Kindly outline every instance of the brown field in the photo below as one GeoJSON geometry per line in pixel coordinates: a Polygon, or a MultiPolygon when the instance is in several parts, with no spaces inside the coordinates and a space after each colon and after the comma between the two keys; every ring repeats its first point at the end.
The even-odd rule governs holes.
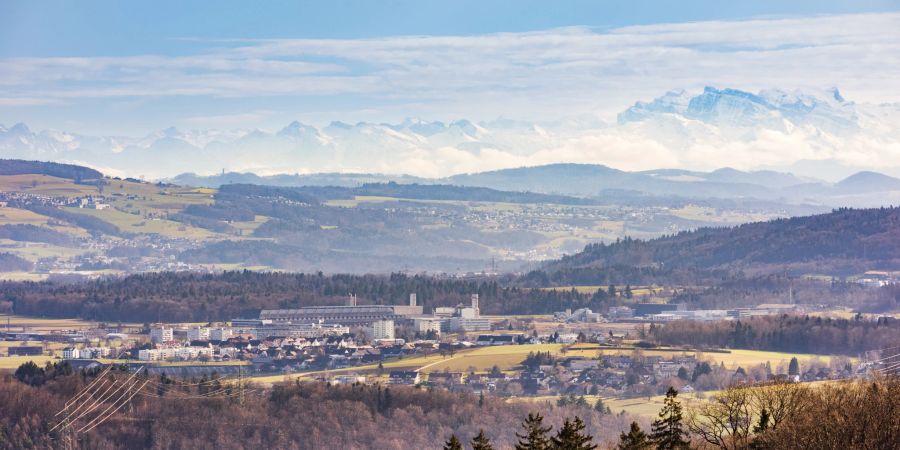
{"type": "Polygon", "coordinates": [[[20,330],[24,327],[36,331],[47,331],[68,330],[83,329],[92,327],[97,325],[95,323],[78,319],[64,319],[42,318],[0,314],[0,328],[5,330],[8,323],[13,331],[20,330]]]}
{"type": "Polygon", "coordinates": [[[24,175],[4,175],[0,176],[0,190],[7,191],[18,191],[30,194],[63,197],[74,197],[98,194],[98,189],[94,186],[82,185],[76,184],[71,180],[43,175],[26,174],[24,175]]]}
{"type": "Polygon", "coordinates": [[[39,366],[43,367],[48,362],[58,361],[57,358],[49,356],[15,356],[11,357],[5,356],[0,358],[0,370],[14,370],[23,364],[29,361],[32,361],[39,366]]]}

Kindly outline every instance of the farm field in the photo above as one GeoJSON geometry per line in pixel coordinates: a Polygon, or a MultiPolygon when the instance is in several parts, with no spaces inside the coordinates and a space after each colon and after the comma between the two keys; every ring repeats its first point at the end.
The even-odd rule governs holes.
{"type": "Polygon", "coordinates": [[[25,327],[35,331],[47,331],[68,330],[89,328],[95,326],[94,322],[85,321],[78,319],[59,319],[32,317],[0,314],[0,328],[5,329],[8,323],[13,331],[25,327]]]}
{"type": "Polygon", "coordinates": [[[49,274],[38,273],[24,272],[0,272],[0,280],[5,281],[42,281],[49,278],[49,274]]]}
{"type": "Polygon", "coordinates": [[[16,191],[30,194],[60,197],[75,197],[96,194],[98,194],[97,186],[76,184],[71,180],[44,175],[32,174],[24,174],[22,175],[4,175],[0,176],[0,190],[5,191],[16,191]]]}
{"type": "MultiPolygon", "coordinates": [[[[436,354],[406,358],[383,363],[384,370],[416,370],[423,374],[446,371],[465,372],[472,370],[479,372],[489,372],[495,365],[505,371],[514,371],[530,352],[549,352],[557,356],[578,356],[592,358],[599,356],[599,348],[568,348],[563,352],[564,344],[536,344],[526,345],[480,347],[456,352],[453,356],[436,354]]],[[[791,358],[796,356],[802,364],[816,359],[828,362],[829,356],[796,354],[745,350],[734,350],[730,353],[702,353],[701,358],[715,364],[724,363],[726,367],[733,369],[758,365],[768,362],[775,368],[788,364],[791,358]]],[[[285,379],[306,378],[344,373],[367,373],[377,371],[377,364],[294,374],[258,377],[254,378],[254,382],[269,383],[281,381],[285,379]]],[[[697,352],[672,349],[667,351],[657,350],[642,351],[643,355],[652,356],[657,355],[668,357],[679,354],[692,355],[697,352]]],[[[631,354],[632,350],[603,350],[604,354],[631,354]]]]}
{"type": "Polygon", "coordinates": [[[56,357],[46,356],[4,356],[0,358],[0,370],[15,370],[21,365],[29,361],[32,361],[39,366],[42,367],[48,362],[59,361],[56,357]]]}
{"type": "MultiPolygon", "coordinates": [[[[782,364],[786,366],[794,356],[802,364],[817,360],[826,363],[830,362],[832,357],[828,355],[802,354],[753,350],[733,349],[726,352],[698,352],[690,350],[683,350],[682,349],[653,349],[649,350],[639,349],[644,356],[661,356],[667,358],[676,355],[695,355],[699,353],[701,359],[717,364],[724,364],[727,368],[735,370],[739,367],[747,367],[760,365],[769,362],[775,368],[782,364]]],[[[635,350],[613,350],[600,347],[576,346],[567,350],[566,356],[580,356],[594,358],[600,354],[611,355],[630,355],[635,350]]]]}
{"type": "MultiPolygon", "coordinates": [[[[592,408],[598,399],[602,399],[605,405],[608,406],[613,414],[617,414],[623,411],[629,414],[644,417],[650,419],[655,419],[663,405],[665,395],[660,395],[648,397],[620,398],[585,395],[585,399],[592,408]]],[[[701,394],[679,394],[678,399],[681,403],[683,408],[703,401],[716,393],[716,391],[708,391],[701,394]]],[[[559,397],[555,396],[540,396],[538,397],[517,397],[509,399],[510,402],[526,402],[543,403],[555,405],[559,397]]]]}
{"type": "Polygon", "coordinates": [[[145,233],[158,234],[170,237],[179,237],[197,239],[206,239],[216,236],[216,234],[204,229],[190,226],[177,222],[161,219],[147,219],[142,216],[113,209],[100,210],[76,208],[65,208],[70,212],[92,216],[110,223],[114,225],[122,231],[130,233],[145,233]]]}
{"type": "Polygon", "coordinates": [[[0,251],[15,254],[25,259],[35,262],[42,258],[51,257],[57,257],[68,258],[86,253],[90,250],[78,248],[65,247],[44,243],[14,241],[7,239],[0,239],[0,251]]]}

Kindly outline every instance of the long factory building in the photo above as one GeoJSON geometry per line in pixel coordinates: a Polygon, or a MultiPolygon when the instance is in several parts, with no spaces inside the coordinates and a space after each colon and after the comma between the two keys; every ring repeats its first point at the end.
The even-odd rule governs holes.
{"type": "Polygon", "coordinates": [[[325,323],[337,323],[349,325],[366,324],[381,320],[394,320],[423,315],[423,306],[389,305],[360,305],[358,306],[317,306],[292,309],[262,310],[259,316],[259,320],[270,320],[274,323],[287,322],[296,323],[317,322],[321,321],[325,323]]]}

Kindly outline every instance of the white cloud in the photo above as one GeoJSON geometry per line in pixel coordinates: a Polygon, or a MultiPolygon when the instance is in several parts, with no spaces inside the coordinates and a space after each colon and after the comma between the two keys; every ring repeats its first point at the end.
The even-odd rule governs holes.
{"type": "MultiPolygon", "coordinates": [[[[791,89],[839,87],[846,98],[865,103],[900,102],[900,13],[646,25],[601,31],[575,27],[522,33],[500,33],[470,36],[407,36],[370,39],[282,39],[209,42],[206,50],[187,56],[155,55],[11,58],[0,61],[0,106],[10,118],[18,111],[76,111],[80,123],[91,123],[92,112],[113,102],[128,103],[127,113],[147,122],[184,127],[243,128],[285,123],[294,118],[320,124],[333,120],[395,121],[403,117],[486,120],[502,117],[545,122],[574,117],[609,118],[638,99],[648,100],[676,87],[695,92],[707,84],[753,91],[770,88],[791,89]]],[[[396,141],[384,146],[361,144],[367,150],[353,153],[358,142],[336,150],[331,160],[304,167],[289,150],[282,153],[285,161],[234,160],[234,167],[266,171],[359,170],[434,176],[558,162],[600,163],[624,169],[675,167],[710,169],[725,165],[741,168],[787,165],[798,160],[834,159],[858,167],[877,167],[900,160],[900,127],[890,119],[861,118],[867,132],[849,136],[824,135],[802,128],[787,131],[763,130],[741,140],[700,124],[686,137],[624,127],[577,127],[577,131],[504,136],[475,152],[441,144],[424,146],[396,141]]],[[[105,121],[111,135],[119,132],[114,121],[105,121]]]]}
{"type": "MultiPolygon", "coordinates": [[[[476,119],[500,116],[544,119],[582,113],[615,112],[633,101],[673,88],[695,88],[709,84],[736,86],[747,89],[840,86],[849,97],[864,101],[900,101],[900,14],[864,14],[799,18],[701,22],[625,27],[605,32],[571,28],[522,33],[504,33],[470,36],[410,36],[355,40],[299,39],[242,41],[189,56],[138,55],[121,57],[17,58],[0,61],[0,97],[21,96],[48,101],[117,97],[195,97],[193,106],[201,111],[206,98],[236,98],[270,96],[314,97],[348,95],[364,98],[370,108],[386,103],[419,104],[421,109],[400,114],[443,117],[450,113],[481,114],[476,119]]],[[[304,113],[302,102],[295,113],[304,113]]]]}

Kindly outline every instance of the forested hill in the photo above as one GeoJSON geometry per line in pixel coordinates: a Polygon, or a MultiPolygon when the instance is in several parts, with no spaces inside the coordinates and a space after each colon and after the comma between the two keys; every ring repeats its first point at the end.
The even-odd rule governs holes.
{"type": "Polygon", "coordinates": [[[873,209],[839,209],[826,214],[751,223],[729,228],[703,228],[646,241],[626,238],[611,244],[590,244],[581,252],[547,264],[544,269],[549,272],[617,266],[666,268],[733,269],[767,271],[794,269],[807,272],[832,274],[855,273],[872,269],[900,269],[900,207],[873,209]]]}
{"type": "Polygon", "coordinates": [[[349,292],[358,295],[360,304],[406,304],[409,293],[417,293],[419,303],[429,310],[434,307],[455,305],[468,302],[472,293],[480,294],[482,311],[486,314],[545,314],[569,308],[591,307],[598,310],[607,298],[603,295],[583,295],[573,290],[555,290],[523,289],[507,286],[500,280],[473,281],[449,278],[443,279],[420,275],[408,276],[397,273],[389,275],[335,275],[271,272],[235,271],[216,274],[181,272],[144,273],[122,277],[103,278],[80,283],[46,282],[0,282],[0,312],[35,316],[78,317],[97,320],[143,322],[159,320],[169,322],[227,320],[237,317],[255,317],[261,309],[294,308],[308,306],[345,304],[349,292]]]}
{"type": "Polygon", "coordinates": [[[103,174],[96,170],[86,167],[75,165],[50,162],[18,160],[16,159],[0,159],[0,175],[11,175],[34,174],[53,176],[55,177],[79,181],[84,180],[94,180],[103,178],[103,174]]]}

